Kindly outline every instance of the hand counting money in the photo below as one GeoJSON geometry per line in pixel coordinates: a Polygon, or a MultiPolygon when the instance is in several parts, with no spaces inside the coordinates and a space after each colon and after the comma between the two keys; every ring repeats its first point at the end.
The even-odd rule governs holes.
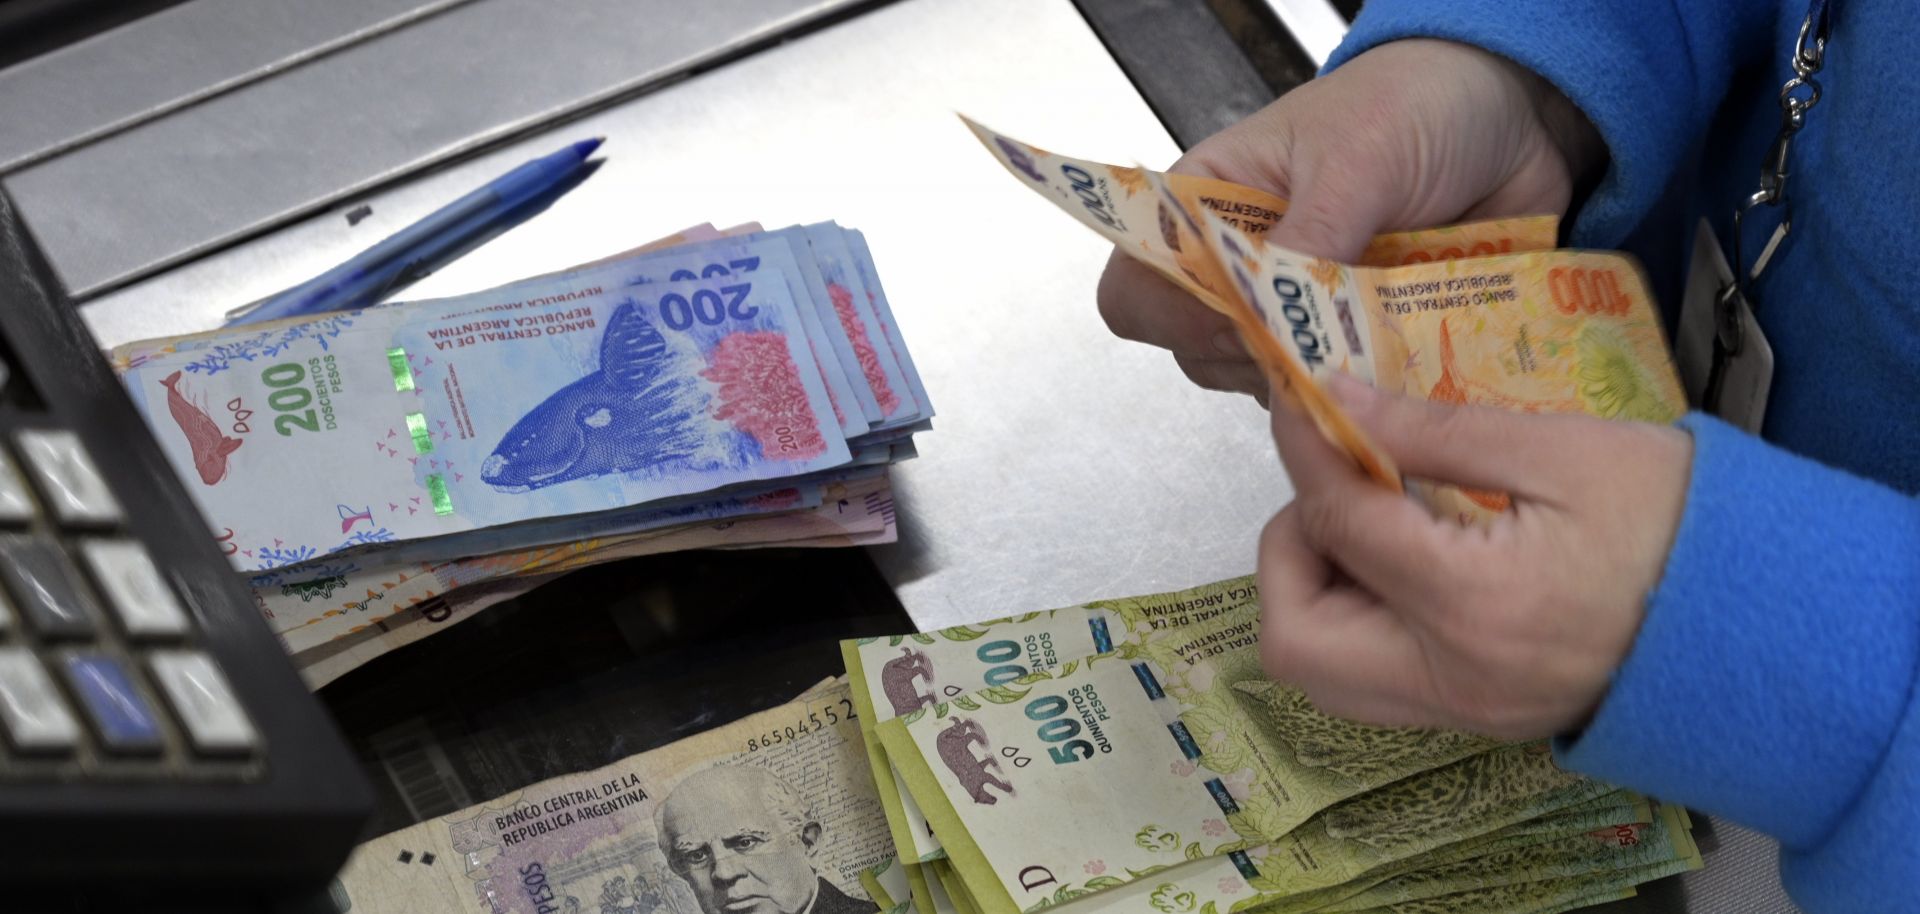
{"type": "MultiPolygon", "coordinates": [[[[1274,334],[1289,341],[1300,359],[1318,372],[1341,371],[1386,390],[1444,403],[1484,405],[1525,412],[1583,413],[1609,419],[1671,423],[1686,411],[1685,399],[1638,265],[1627,255],[1606,252],[1537,251],[1383,268],[1338,264],[1263,244],[1218,215],[1202,214],[1232,280],[1274,334]]],[[[1508,497],[1500,492],[1425,486],[1416,489],[1435,510],[1466,523],[1482,521],[1506,509],[1508,497]]]]}
{"type": "MultiPolygon", "coordinates": [[[[1445,402],[1539,411],[1583,412],[1608,418],[1669,422],[1684,412],[1684,398],[1640,269],[1630,256],[1619,253],[1551,250],[1557,223],[1552,217],[1520,217],[1379,236],[1356,265],[1339,264],[1265,244],[1262,239],[1285,214],[1284,199],[1214,179],[1072,159],[1014,140],[969,120],[965,123],[1011,175],[1232,321],[1253,356],[1333,443],[1382,484],[1401,487],[1397,471],[1318,385],[1332,371],[1343,371],[1397,393],[1445,402]]],[[[1440,513],[1473,523],[1501,510],[1505,495],[1417,485],[1415,491],[1440,513]]]]}
{"type": "MultiPolygon", "coordinates": [[[[1558,769],[1545,743],[1506,744],[1461,732],[1368,727],[1330,717],[1260,669],[1258,589],[1242,577],[1177,592],[1105,600],[931,632],[849,640],[841,646],[849,675],[829,727],[785,727],[764,715],[575,780],[546,786],[370,844],[346,884],[358,906],[452,911],[525,908],[503,875],[540,867],[533,905],[799,914],[1028,914],[1052,907],[1093,914],[1351,914],[1466,909],[1542,913],[1629,895],[1636,884],[1702,865],[1685,811],[1558,769]],[[802,813],[792,851],[817,858],[811,868],[763,863],[765,892],[750,898],[700,875],[723,856],[737,870],[760,844],[695,833],[708,818],[658,794],[696,791],[708,806],[732,811],[740,795],[793,793],[717,780],[761,753],[763,773],[797,770],[787,756],[810,754],[808,779],[863,810],[827,824],[802,813]],[[387,880],[381,860],[396,841],[467,855],[465,879],[423,890],[387,880]],[[822,824],[841,842],[829,853],[815,847],[822,824]],[[603,819],[583,829],[573,805],[603,819]]],[[[392,379],[412,378],[415,401],[504,442],[483,458],[485,488],[447,489],[440,503],[475,506],[467,519],[418,520],[371,550],[344,543],[315,554],[362,565],[337,576],[346,588],[466,605],[434,591],[481,595],[615,556],[746,538],[859,540],[876,522],[828,512],[850,492],[880,497],[885,483],[870,470],[895,457],[932,412],[861,237],[830,225],[719,237],[633,255],[479,294],[362,313],[356,325],[294,331],[281,348],[304,359],[431,346],[433,321],[486,320],[529,307],[578,308],[599,327],[634,307],[649,329],[626,325],[594,354],[568,344],[481,381],[505,404],[565,378],[551,411],[591,428],[629,424],[595,399],[633,373],[616,350],[660,344],[683,361],[658,381],[690,438],[642,426],[703,459],[622,464],[587,432],[556,445],[521,406],[473,410],[432,375],[390,361],[392,379]],[[712,351],[739,333],[763,340],[730,375],[716,369],[712,351]],[[786,411],[769,423],[736,399],[769,391],[786,411]],[[408,542],[470,551],[411,565],[408,542]],[[781,482],[793,500],[768,503],[781,482]]],[[[1287,202],[1228,182],[1069,159],[967,123],[1008,172],[1227,317],[1284,395],[1381,484],[1402,486],[1397,470],[1320,386],[1334,372],[1435,402],[1669,422],[1683,403],[1638,266],[1620,254],[1552,250],[1558,220],[1531,216],[1379,235],[1357,264],[1336,264],[1265,243],[1287,202]]],[[[309,556],[263,598],[291,644],[336,676],[336,657],[413,639],[407,621],[368,637],[351,621],[294,605],[316,566],[309,556]]],[[[196,358],[240,356],[217,337],[130,352],[130,380],[168,389],[196,358]]],[[[181,468],[270,487],[216,426],[197,447],[182,422],[181,468]]],[[[1506,508],[1505,495],[1403,481],[1442,515],[1482,523],[1506,508]]],[[[335,452],[323,449],[281,461],[309,472],[335,452]]],[[[262,390],[227,386],[250,409],[262,390]]],[[[474,461],[465,436],[445,456],[474,461]]]]}

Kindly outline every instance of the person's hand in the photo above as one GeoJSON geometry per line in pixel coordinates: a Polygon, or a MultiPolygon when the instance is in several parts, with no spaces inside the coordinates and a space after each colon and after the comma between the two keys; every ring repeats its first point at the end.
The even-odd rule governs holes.
{"type": "MultiPolygon", "coordinates": [[[[1606,151],[1587,119],[1554,88],[1532,72],[1486,51],[1446,41],[1418,39],[1392,42],[1361,54],[1324,78],[1313,80],[1190,150],[1170,170],[1223,179],[1290,198],[1289,210],[1270,236],[1275,244],[1343,262],[1355,261],[1374,234],[1480,218],[1566,212],[1577,184],[1598,171],[1606,151]]],[[[1203,387],[1266,396],[1267,381],[1245,353],[1227,320],[1117,250],[1101,278],[1097,296],[1101,314],[1116,335],[1170,349],[1188,378],[1203,387]]]]}
{"type": "Polygon", "coordinates": [[[1582,725],[1597,705],[1638,631],[1649,592],[1656,586],[1681,516],[1692,459],[1692,438],[1677,428],[1572,415],[1529,415],[1481,407],[1458,407],[1399,397],[1341,377],[1332,390],[1358,423],[1412,476],[1508,492],[1512,507],[1485,528],[1465,528],[1371,482],[1303,417],[1287,409],[1272,412],[1273,436],[1299,494],[1267,527],[1258,546],[1262,658],[1268,675],[1297,685],[1325,712],[1377,724],[1460,728],[1510,740],[1550,736],[1582,725]]]}

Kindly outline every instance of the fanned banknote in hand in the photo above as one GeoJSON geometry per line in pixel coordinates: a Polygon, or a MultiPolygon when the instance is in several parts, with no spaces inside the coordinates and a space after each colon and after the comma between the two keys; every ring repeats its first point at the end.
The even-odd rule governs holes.
{"type": "MultiPolygon", "coordinates": [[[[1285,218],[1286,200],[1219,180],[1074,159],[1032,146],[962,118],[975,136],[1016,179],[1229,319],[1254,358],[1330,440],[1380,483],[1398,489],[1403,483],[1392,463],[1319,386],[1332,371],[1346,372],[1397,393],[1444,402],[1533,411],[1583,412],[1607,418],[1667,422],[1684,412],[1684,400],[1652,299],[1636,260],[1623,253],[1553,250],[1557,218],[1544,216],[1498,219],[1379,236],[1354,265],[1337,264],[1265,243],[1271,228],[1285,218]]],[[[1414,491],[1440,514],[1470,523],[1487,519],[1507,504],[1503,494],[1414,483],[1414,491]]]]}
{"type": "MultiPolygon", "coordinates": [[[[1291,340],[1300,356],[1323,371],[1339,371],[1391,392],[1442,403],[1486,406],[1530,413],[1582,413],[1608,419],[1665,423],[1679,419],[1687,407],[1642,270],[1630,256],[1614,252],[1558,250],[1509,253],[1385,268],[1344,265],[1264,244],[1222,217],[1209,213],[1201,217],[1228,274],[1274,335],[1291,340]]],[[[1507,508],[1505,493],[1417,484],[1415,491],[1441,514],[1469,523],[1485,520],[1507,508]]]]}

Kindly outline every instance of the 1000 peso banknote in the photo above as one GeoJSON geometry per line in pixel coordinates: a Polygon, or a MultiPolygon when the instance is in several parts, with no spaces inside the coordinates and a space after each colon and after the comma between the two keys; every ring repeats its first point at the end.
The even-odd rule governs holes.
{"type": "MultiPolygon", "coordinates": [[[[1160,173],[1063,156],[1008,137],[963,117],[968,128],[1009,173],[1118,247],[1232,321],[1251,354],[1333,443],[1351,456],[1378,481],[1397,490],[1401,484],[1396,467],[1318,386],[1309,366],[1291,354],[1265,326],[1253,306],[1227,277],[1198,214],[1209,213],[1258,238],[1284,217],[1287,201],[1251,188],[1200,176],[1160,173]]],[[[1443,239],[1405,234],[1377,239],[1366,255],[1375,263],[1397,263],[1551,247],[1558,219],[1547,215],[1469,223],[1452,228],[1443,239]]]]}
{"type": "MultiPolygon", "coordinates": [[[[1609,418],[1667,422],[1686,408],[1653,302],[1636,261],[1618,253],[1551,250],[1558,221],[1550,217],[1521,217],[1379,236],[1356,265],[1337,264],[1265,244],[1262,239],[1285,214],[1286,201],[1252,189],[1208,178],[1111,165],[1057,155],[966,121],[973,133],[1009,172],[1117,246],[1231,319],[1256,360],[1287,387],[1326,437],[1385,485],[1401,486],[1396,469],[1314,382],[1332,371],[1349,371],[1394,392],[1456,404],[1477,404],[1529,411],[1584,412],[1609,418]]],[[[1502,510],[1504,494],[1421,486],[1416,492],[1440,513],[1473,523],[1502,510]]]]}
{"type": "MultiPolygon", "coordinates": [[[[1586,251],[1537,251],[1380,268],[1343,265],[1264,244],[1224,219],[1210,214],[1203,216],[1231,279],[1298,359],[1320,373],[1342,371],[1388,391],[1442,403],[1488,406],[1528,413],[1583,413],[1603,418],[1664,423],[1679,419],[1687,407],[1657,313],[1637,263],[1624,254],[1586,251]]],[[[1439,513],[1470,523],[1503,511],[1509,500],[1504,493],[1430,487],[1416,490],[1439,513]]]]}

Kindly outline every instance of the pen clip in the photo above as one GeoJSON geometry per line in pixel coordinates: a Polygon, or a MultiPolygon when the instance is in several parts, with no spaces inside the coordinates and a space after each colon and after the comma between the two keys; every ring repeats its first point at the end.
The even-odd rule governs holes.
{"type": "Polygon", "coordinates": [[[253,312],[266,302],[268,298],[262,298],[233,308],[224,313],[224,322],[231,322],[253,312]]]}

